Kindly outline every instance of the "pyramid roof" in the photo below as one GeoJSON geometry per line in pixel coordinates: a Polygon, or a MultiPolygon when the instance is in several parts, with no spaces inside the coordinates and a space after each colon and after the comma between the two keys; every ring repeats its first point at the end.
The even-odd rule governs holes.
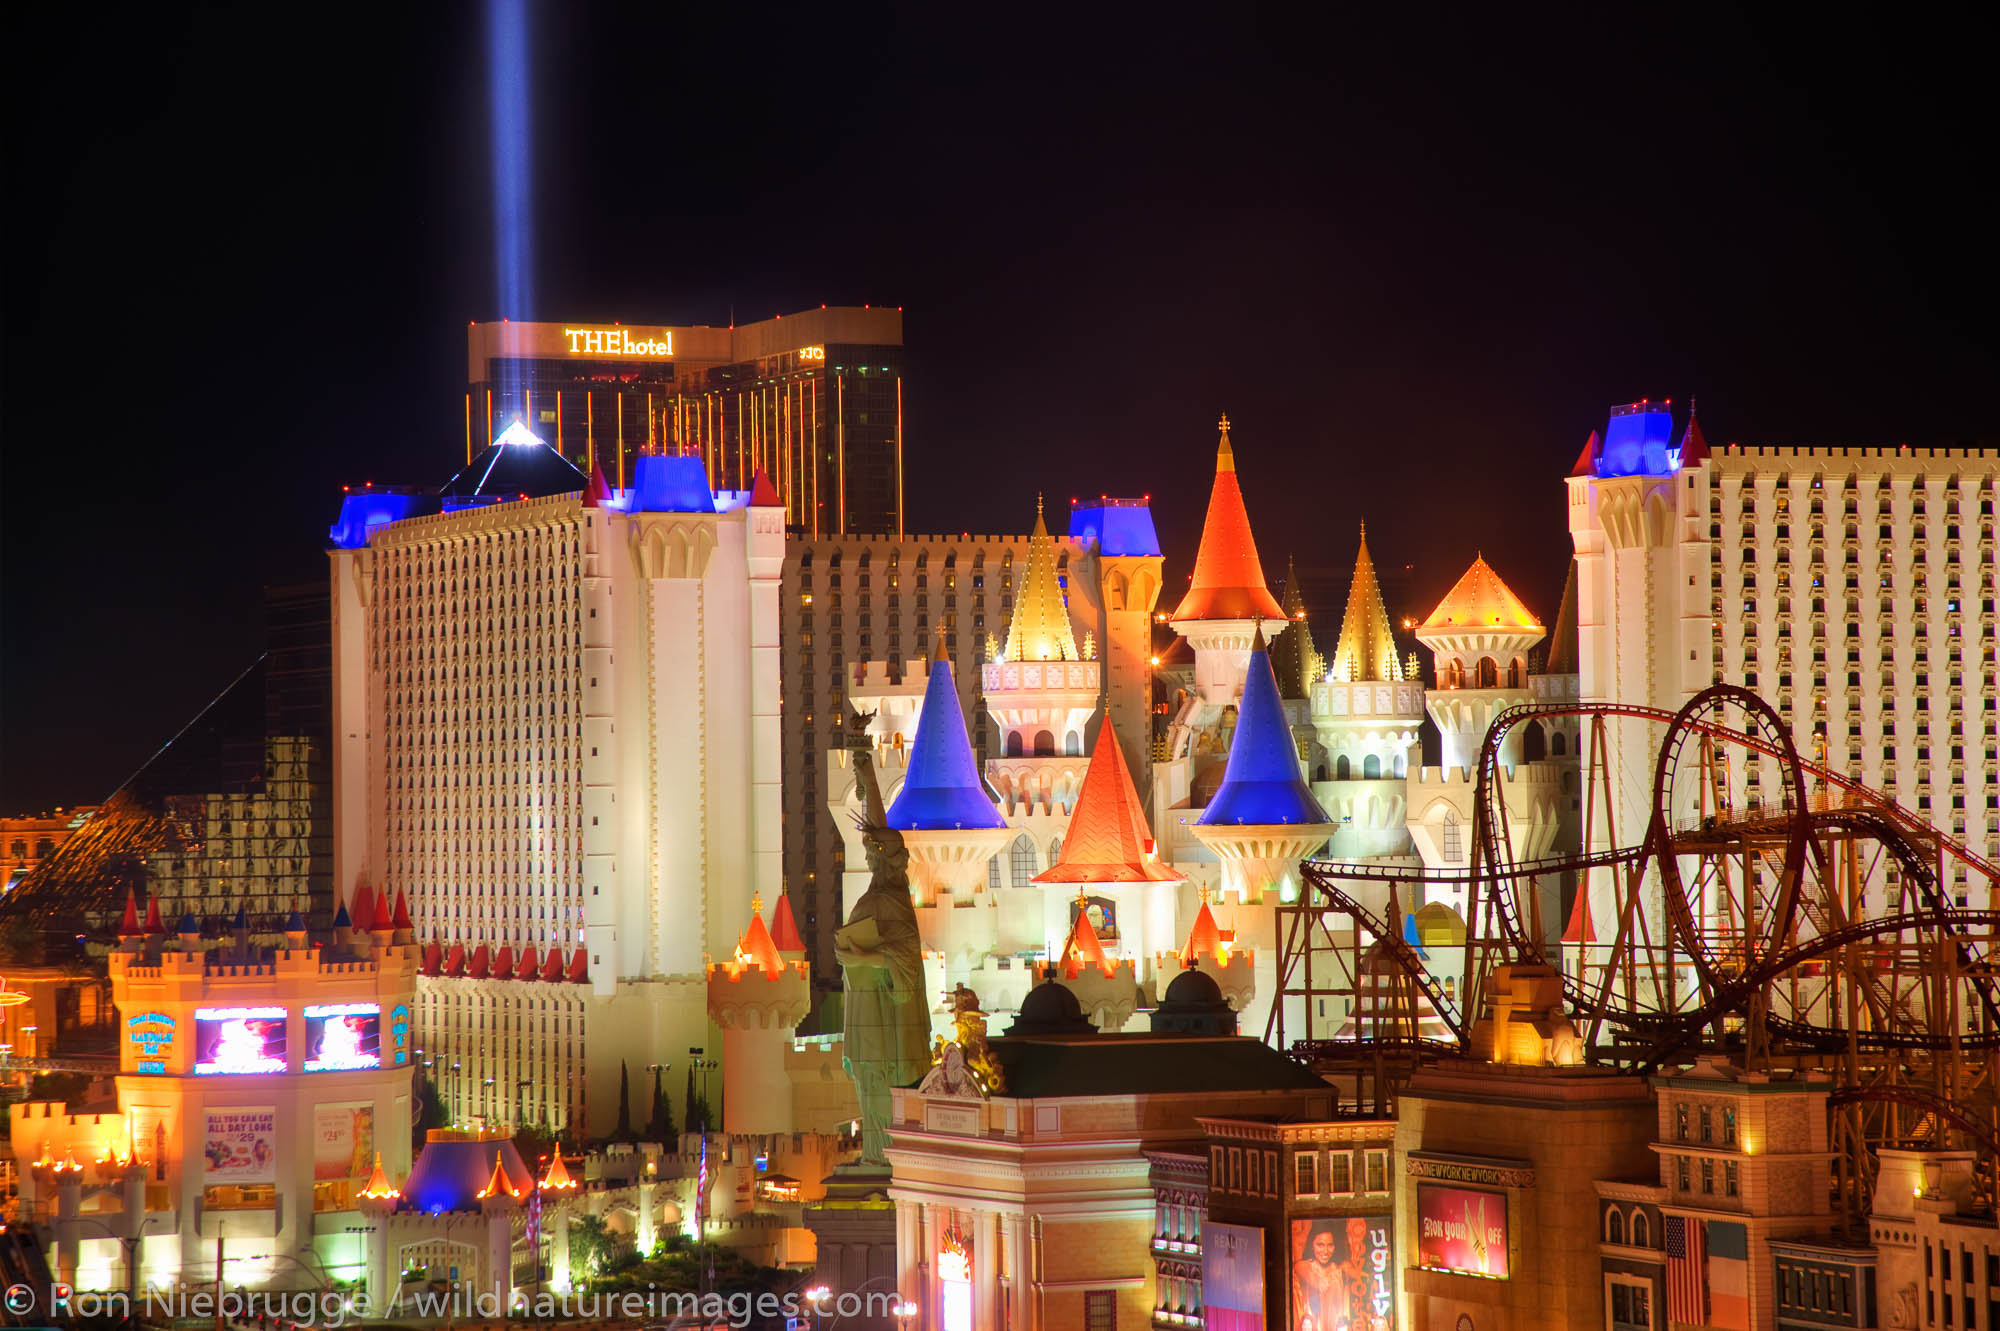
{"type": "Polygon", "coordinates": [[[931,663],[925,697],[919,716],[904,783],[886,812],[888,826],[899,831],[1001,828],[1005,825],[982,786],[967,735],[950,660],[940,657],[931,663]]]}
{"type": "Polygon", "coordinates": [[[781,953],[794,952],[802,953],[806,950],[801,938],[787,894],[779,893],[773,912],[770,931],[774,944],[781,953]]]}
{"type": "Polygon", "coordinates": [[[1421,626],[1425,630],[1498,627],[1524,629],[1541,629],[1541,623],[1525,605],[1504,583],[1480,555],[1421,626]]]}
{"type": "Polygon", "coordinates": [[[1330,678],[1347,682],[1400,682],[1405,677],[1366,537],[1365,523],[1361,524],[1359,546],[1340,633],[1330,668],[1330,678]]]}
{"type": "Polygon", "coordinates": [[[750,507],[784,507],[784,502],[779,495],[764,469],[760,467],[754,473],[749,502],[750,507]]]}
{"type": "Polygon", "coordinates": [[[1055,540],[1047,532],[1039,495],[1036,521],[1028,546],[1025,572],[1017,596],[1002,656],[1009,661],[1067,660],[1080,659],[1056,566],[1055,540]]]}
{"type": "Polygon", "coordinates": [[[1551,675],[1576,674],[1579,670],[1577,643],[1577,566],[1573,556],[1569,563],[1555,624],[1549,638],[1544,672],[1551,675]]]}
{"type": "Polygon", "coordinates": [[[1591,477],[1596,474],[1597,462],[1601,452],[1601,438],[1599,432],[1593,429],[1588,437],[1569,474],[1571,478],[1591,477]]]}
{"type": "Polygon", "coordinates": [[[1039,883],[1170,882],[1183,878],[1146,852],[1151,836],[1132,778],[1113,729],[1108,725],[1101,728],[1080,788],[1057,863],[1032,879],[1039,883]]]}
{"type": "Polygon", "coordinates": [[[1331,821],[1314,797],[1301,774],[1297,749],[1285,717],[1261,632],[1257,635],[1249,658],[1241,706],[1222,781],[1198,821],[1203,826],[1325,824],[1331,821]]]}
{"type": "Polygon", "coordinates": [[[543,497],[589,490],[589,478],[524,424],[516,420],[442,487],[441,494],[448,499],[543,497]]]}
{"type": "Polygon", "coordinates": [[[1709,453],[1707,444],[1699,426],[1693,402],[1691,400],[1689,414],[1678,452],[1679,466],[1683,468],[1695,466],[1707,460],[1709,453]]]}
{"type": "Polygon", "coordinates": [[[1267,588],[1240,488],[1225,416],[1221,420],[1216,472],[1189,590],[1171,616],[1174,621],[1263,619],[1284,619],[1283,609],[1267,588]]]}

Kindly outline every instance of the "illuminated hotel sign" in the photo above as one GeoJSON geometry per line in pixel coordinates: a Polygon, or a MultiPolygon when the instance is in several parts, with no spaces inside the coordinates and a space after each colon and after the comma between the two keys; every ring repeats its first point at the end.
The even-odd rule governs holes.
{"type": "Polygon", "coordinates": [[[800,348],[797,353],[798,357],[801,361],[816,362],[823,362],[826,356],[825,347],[821,345],[804,347],[800,348]]]}
{"type": "Polygon", "coordinates": [[[176,1020],[171,1016],[163,1013],[154,1012],[135,1015],[127,1020],[127,1038],[135,1047],[136,1071],[143,1073],[163,1073],[165,1069],[164,1055],[171,1049],[176,1029],[176,1020]]]}
{"type": "Polygon", "coordinates": [[[630,357],[670,357],[674,355],[672,329],[660,329],[657,337],[634,338],[629,330],[620,328],[600,329],[573,328],[565,327],[563,331],[570,354],[630,357]]]}

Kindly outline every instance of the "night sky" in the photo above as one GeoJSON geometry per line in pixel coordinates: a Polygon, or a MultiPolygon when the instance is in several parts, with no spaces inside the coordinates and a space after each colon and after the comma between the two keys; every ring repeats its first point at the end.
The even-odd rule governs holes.
{"type": "MultiPolygon", "coordinates": [[[[0,415],[0,813],[101,798],[261,650],[260,586],[325,576],[323,542],[343,481],[443,481],[461,455],[466,321],[501,316],[722,325],[831,302],[906,307],[908,497],[915,530],[1024,530],[1036,494],[1150,493],[1169,558],[1169,602],[1184,582],[1211,476],[1216,416],[1226,409],[1266,569],[1345,574],[1364,517],[1379,564],[1410,567],[1407,613],[1423,614],[1479,550],[1544,618],[1552,616],[1568,547],[1561,476],[1612,402],[1696,393],[1710,442],[1937,443],[2000,439],[1988,79],[1972,33],[1669,10],[1655,26],[1618,26],[1602,7],[1537,31],[1509,8],[1388,28],[1379,14],[1151,8],[1100,22],[1079,7],[997,9],[992,27],[947,27],[921,9],[567,5],[537,10],[533,43],[534,307],[502,311],[495,282],[482,10],[444,6],[213,10],[20,5],[6,19],[4,378],[0,415]]],[[[1340,605],[1320,605],[1318,633],[1330,640],[1340,605]]]]}

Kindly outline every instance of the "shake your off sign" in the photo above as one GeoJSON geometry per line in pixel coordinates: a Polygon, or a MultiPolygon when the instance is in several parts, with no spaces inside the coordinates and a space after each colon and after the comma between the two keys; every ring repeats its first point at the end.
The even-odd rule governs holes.
{"type": "Polygon", "coordinates": [[[674,355],[672,330],[661,330],[657,337],[634,338],[629,330],[617,328],[605,329],[565,328],[563,332],[570,354],[641,357],[670,357],[674,355]]]}

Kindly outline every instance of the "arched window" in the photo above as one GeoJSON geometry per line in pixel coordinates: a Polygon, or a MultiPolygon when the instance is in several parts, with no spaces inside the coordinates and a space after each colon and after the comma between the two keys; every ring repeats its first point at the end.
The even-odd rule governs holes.
{"type": "Polygon", "coordinates": [[[1349,757],[1341,754],[1336,761],[1336,779],[1343,781],[1349,780],[1351,775],[1351,766],[1349,757]]]}
{"type": "Polygon", "coordinates": [[[1062,840],[1059,836],[1051,839],[1048,849],[1048,864],[1052,867],[1059,863],[1062,846],[1062,840]]]}
{"type": "Polygon", "coordinates": [[[23,839],[17,839],[10,844],[10,857],[16,860],[25,860],[27,856],[27,842],[23,839]]]}
{"type": "Polygon", "coordinates": [[[1635,1208],[1632,1214],[1631,1225],[1631,1241],[1633,1246],[1642,1247],[1650,1247],[1649,1223],[1645,1212],[1635,1208]]]}
{"type": "Polygon", "coordinates": [[[1369,780],[1381,779],[1381,761],[1379,755],[1371,754],[1365,756],[1363,762],[1363,778],[1369,780]]]}
{"type": "Polygon", "coordinates": [[[1607,1243],[1623,1245],[1625,1241],[1625,1228],[1623,1214],[1615,1205],[1607,1208],[1605,1220],[1605,1235],[1607,1243]]]}
{"type": "Polygon", "coordinates": [[[1542,760],[1547,754],[1547,742],[1545,730],[1538,720],[1530,720],[1524,728],[1523,749],[1523,759],[1530,762],[1542,760]]]}
{"type": "Polygon", "coordinates": [[[1567,751],[1567,739],[1565,733],[1558,728],[1550,739],[1550,751],[1555,756],[1564,756],[1567,751]]]}
{"type": "Polygon", "coordinates": [[[1009,857],[1011,886],[1018,888],[1028,887],[1037,870],[1035,848],[1032,839],[1025,833],[1018,836],[1011,845],[1009,857]]]}
{"type": "Polygon", "coordinates": [[[1405,753],[1399,752],[1394,759],[1394,776],[1399,779],[1406,778],[1407,774],[1407,757],[1405,753]]]}
{"type": "Polygon", "coordinates": [[[1445,862],[1454,864],[1462,862],[1463,854],[1461,843],[1459,820],[1454,810],[1447,808],[1444,812],[1441,829],[1440,848],[1445,862]]]}
{"type": "Polygon", "coordinates": [[[988,887],[992,890],[997,890],[1002,886],[1000,860],[999,856],[995,855],[988,860],[988,887]]]}
{"type": "Polygon", "coordinates": [[[1498,687],[1498,670],[1496,662],[1490,657],[1482,657],[1477,664],[1474,688],[1489,689],[1498,687]]]}
{"type": "Polygon", "coordinates": [[[1325,782],[1328,778],[1328,772],[1325,764],[1321,763],[1315,767],[1313,779],[1316,782],[1325,782]]]}
{"type": "Polygon", "coordinates": [[[1083,750],[1080,732],[1073,730],[1066,734],[1064,745],[1064,752],[1066,756],[1082,756],[1083,750]]]}
{"type": "Polygon", "coordinates": [[[1034,757],[1056,756],[1056,742],[1053,733],[1047,730],[1042,730],[1037,732],[1034,738],[1034,757]]]}
{"type": "Polygon", "coordinates": [[[1521,659],[1517,658],[1509,664],[1507,672],[1507,687],[1517,689],[1522,687],[1523,673],[1524,668],[1521,659]]]}
{"type": "Polygon", "coordinates": [[[1023,742],[1020,732],[1010,730],[1006,736],[1005,753],[1007,757],[1023,757],[1023,742]]]}

